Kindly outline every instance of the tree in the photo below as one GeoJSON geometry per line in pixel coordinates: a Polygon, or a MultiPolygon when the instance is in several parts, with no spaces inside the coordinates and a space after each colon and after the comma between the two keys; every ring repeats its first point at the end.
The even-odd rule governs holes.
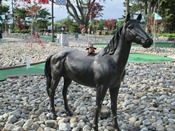
{"type": "Polygon", "coordinates": [[[6,5],[5,6],[0,5],[0,11],[1,13],[0,13],[0,21],[1,21],[0,28],[2,28],[2,29],[0,29],[0,34],[3,29],[2,27],[5,27],[6,30],[6,24],[8,22],[8,17],[7,14],[9,12],[9,6],[6,5]],[[2,19],[1,17],[1,15],[5,15],[5,20],[2,19]],[[1,24],[3,24],[1,25],[1,24]],[[4,25],[2,26],[2,25],[4,25]]]}
{"type": "Polygon", "coordinates": [[[157,12],[161,17],[162,15],[164,26],[164,30],[170,32],[175,32],[175,27],[174,23],[175,19],[175,14],[174,16],[175,12],[174,7],[175,0],[131,0],[131,12],[144,12],[147,16],[147,18],[152,18],[154,17],[154,13],[157,12]]]}
{"type": "Polygon", "coordinates": [[[37,21],[36,19],[37,23],[37,27],[41,30],[44,31],[42,30],[47,29],[48,21],[49,20],[51,15],[50,14],[48,11],[48,9],[47,11],[44,7],[44,9],[42,9],[38,12],[37,17],[37,21]]]}
{"type": "Polygon", "coordinates": [[[133,13],[142,12],[146,14],[153,14],[153,12],[155,12],[158,8],[159,5],[158,5],[160,2],[160,0],[130,0],[131,4],[130,11],[133,13]]]}
{"type": "Polygon", "coordinates": [[[117,20],[115,19],[108,19],[110,20],[106,20],[104,24],[104,28],[105,26],[108,30],[112,30],[115,29],[117,20]]]}
{"type": "Polygon", "coordinates": [[[25,20],[28,15],[26,13],[26,9],[24,8],[20,8],[16,7],[13,9],[15,20],[15,27],[14,28],[21,31],[23,28],[24,30],[27,21],[25,20]]]}
{"type": "Polygon", "coordinates": [[[31,35],[35,35],[36,29],[37,25],[36,27],[36,22],[37,16],[40,10],[41,10],[41,6],[39,6],[34,0],[34,4],[32,5],[30,5],[26,6],[26,14],[28,14],[30,16],[31,20],[31,35]]]}
{"type": "Polygon", "coordinates": [[[15,4],[16,8],[14,9],[15,15],[16,18],[20,18],[21,23],[25,23],[24,25],[28,25],[26,23],[31,23],[31,34],[35,34],[36,31],[40,31],[37,29],[43,29],[42,31],[47,28],[48,23],[48,19],[50,19],[50,14],[46,8],[40,8],[42,7],[40,3],[36,2],[36,0],[32,1],[32,2],[31,4],[30,0],[24,0],[24,1],[20,3],[16,2],[15,4]]]}
{"type": "Polygon", "coordinates": [[[84,25],[86,30],[88,29],[89,20],[92,19],[96,18],[100,16],[102,16],[102,15],[101,11],[103,10],[103,6],[96,2],[94,1],[96,0],[76,0],[74,5],[73,2],[71,0],[67,0],[67,2],[66,7],[69,14],[78,24],[82,26],[83,25],[84,25]]]}
{"type": "Polygon", "coordinates": [[[103,30],[104,28],[104,26],[105,20],[99,19],[101,20],[97,20],[96,22],[97,30],[103,30]]]}
{"type": "Polygon", "coordinates": [[[22,19],[25,20],[25,18],[29,15],[26,14],[26,10],[23,6],[23,8],[16,7],[12,10],[14,10],[14,17],[17,17],[22,19]]]}
{"type": "Polygon", "coordinates": [[[5,5],[6,6],[0,6],[0,11],[2,14],[0,15],[7,13],[9,10],[9,6],[5,5]]]}
{"type": "Polygon", "coordinates": [[[175,12],[174,7],[175,0],[162,0],[161,3],[160,9],[159,11],[162,17],[163,17],[164,23],[164,30],[167,32],[175,32],[175,23],[174,25],[175,19],[175,14],[174,16],[175,12]]]}
{"type": "Polygon", "coordinates": [[[72,20],[69,16],[68,18],[60,20],[56,22],[55,27],[59,30],[57,31],[61,31],[62,27],[66,27],[67,31],[71,33],[77,32],[80,33],[80,29],[77,23],[73,21],[73,18],[72,20]]]}

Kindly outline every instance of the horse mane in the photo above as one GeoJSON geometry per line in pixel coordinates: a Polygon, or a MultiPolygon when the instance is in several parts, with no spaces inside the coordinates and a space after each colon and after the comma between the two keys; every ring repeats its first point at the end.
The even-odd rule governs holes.
{"type": "Polygon", "coordinates": [[[113,37],[108,44],[104,49],[103,55],[108,54],[112,55],[112,53],[113,55],[118,46],[119,42],[119,38],[120,38],[123,27],[124,26],[122,26],[113,37]]]}

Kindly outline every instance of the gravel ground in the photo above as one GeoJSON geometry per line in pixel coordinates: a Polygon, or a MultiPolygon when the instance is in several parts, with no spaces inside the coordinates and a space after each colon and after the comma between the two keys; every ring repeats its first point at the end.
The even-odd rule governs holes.
{"type": "MultiPolygon", "coordinates": [[[[74,82],[70,85],[68,95],[69,106],[70,106],[74,113],[72,117],[66,116],[63,104],[62,89],[63,82],[61,79],[56,91],[55,103],[58,116],[56,121],[51,119],[52,114],[49,109],[49,100],[45,90],[46,86],[44,76],[29,76],[27,77],[20,77],[17,79],[8,79],[0,83],[0,99],[1,103],[0,108],[0,125],[3,131],[21,131],[25,130],[52,131],[80,131],[78,130],[88,131],[93,130],[92,125],[95,107],[95,91],[91,88],[80,85],[74,82]]],[[[166,62],[168,63],[150,64],[128,63],[126,68],[127,72],[125,79],[121,86],[118,101],[118,119],[120,128],[124,131],[174,131],[175,129],[175,66],[170,62],[166,62]]],[[[112,122],[113,122],[111,115],[106,119],[99,119],[99,131],[113,131],[112,122]]],[[[104,106],[110,108],[109,94],[107,94],[103,103],[104,106]]]]}

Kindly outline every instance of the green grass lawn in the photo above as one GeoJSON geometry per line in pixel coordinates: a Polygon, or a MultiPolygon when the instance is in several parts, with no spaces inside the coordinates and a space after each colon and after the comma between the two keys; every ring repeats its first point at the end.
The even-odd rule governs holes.
{"type": "Polygon", "coordinates": [[[135,54],[130,54],[129,57],[128,62],[160,62],[171,61],[174,59],[172,58],[166,57],[153,55],[149,54],[141,54],[133,53],[135,54]]]}
{"type": "MultiPolygon", "coordinates": [[[[42,36],[40,37],[49,41],[53,40],[52,39],[52,37],[50,36],[42,36]]],[[[56,41],[56,38],[53,39],[56,41]]]]}
{"type": "Polygon", "coordinates": [[[0,80],[4,80],[9,76],[18,75],[33,74],[43,74],[44,72],[44,67],[45,63],[40,63],[42,64],[31,65],[30,68],[26,69],[26,66],[23,67],[13,68],[8,69],[0,70],[0,80]]]}
{"type": "MultiPolygon", "coordinates": [[[[156,42],[155,46],[156,44],[156,47],[164,47],[173,48],[171,47],[172,43],[160,42],[156,42]]],[[[97,43],[93,44],[95,47],[106,47],[108,45],[105,43],[97,43]]],[[[139,44],[134,44],[133,42],[132,46],[142,46],[139,44]]],[[[153,44],[152,46],[154,46],[153,44]]]]}
{"type": "Polygon", "coordinates": [[[6,40],[4,39],[0,39],[0,44],[2,44],[6,43],[6,40]]]}

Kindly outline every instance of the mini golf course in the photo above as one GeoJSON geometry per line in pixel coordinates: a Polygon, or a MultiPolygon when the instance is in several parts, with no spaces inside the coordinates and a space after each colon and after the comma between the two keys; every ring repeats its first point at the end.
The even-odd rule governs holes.
{"type": "Polygon", "coordinates": [[[0,70],[0,81],[5,80],[8,78],[6,77],[12,76],[16,77],[14,76],[27,75],[33,75],[44,74],[44,67],[45,63],[41,63],[39,64],[31,65],[30,68],[26,69],[26,66],[11,68],[0,70]]]}
{"type": "Polygon", "coordinates": [[[134,54],[130,54],[129,57],[128,62],[139,62],[137,63],[142,62],[142,63],[145,62],[150,62],[155,63],[153,62],[157,63],[155,62],[161,62],[172,61],[173,59],[173,58],[161,56],[159,56],[148,54],[144,54],[132,53],[134,54]]]}
{"type": "MultiPolygon", "coordinates": [[[[6,80],[9,76],[16,77],[14,76],[27,75],[35,75],[44,74],[44,67],[45,63],[41,63],[39,64],[35,64],[30,66],[30,68],[26,69],[26,66],[20,67],[11,68],[0,70],[0,81],[6,80]]],[[[162,62],[171,61],[174,59],[167,57],[159,56],[147,54],[130,54],[128,61],[129,62],[162,62]]]]}
{"type": "MultiPolygon", "coordinates": [[[[175,45],[171,44],[173,43],[160,42],[156,42],[155,46],[158,47],[164,47],[171,48],[175,47],[175,45]]],[[[92,45],[96,46],[94,47],[106,47],[107,45],[107,43],[97,43],[92,45]]],[[[142,46],[139,44],[134,44],[133,42],[132,46],[142,46]]],[[[152,44],[152,46],[153,46],[153,45],[152,44]]]]}

